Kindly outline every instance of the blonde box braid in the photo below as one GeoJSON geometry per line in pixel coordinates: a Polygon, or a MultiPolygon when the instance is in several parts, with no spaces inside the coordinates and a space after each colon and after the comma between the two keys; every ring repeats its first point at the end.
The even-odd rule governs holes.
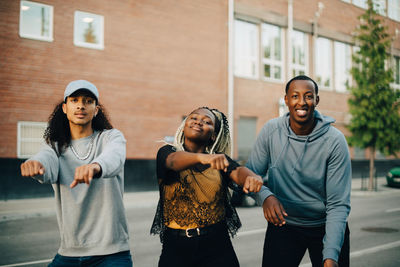
{"type": "MultiPolygon", "coordinates": [[[[209,144],[206,148],[206,152],[210,154],[221,153],[228,155],[230,155],[231,149],[231,141],[228,121],[226,117],[223,113],[216,109],[211,109],[207,107],[202,107],[195,109],[195,111],[201,109],[206,109],[213,113],[215,117],[215,128],[218,132],[215,141],[209,144]]],[[[179,151],[184,151],[184,134],[183,129],[184,129],[187,117],[182,121],[181,126],[179,126],[175,135],[174,142],[173,146],[179,151]]]]}

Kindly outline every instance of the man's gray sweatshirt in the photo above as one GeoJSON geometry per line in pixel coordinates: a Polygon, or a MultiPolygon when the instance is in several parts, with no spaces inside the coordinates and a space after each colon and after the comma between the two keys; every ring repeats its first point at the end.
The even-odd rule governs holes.
{"type": "Polygon", "coordinates": [[[124,182],[124,166],[126,151],[126,141],[122,133],[115,129],[101,131],[96,131],[90,136],[76,140],[72,140],[71,144],[78,155],[82,158],[90,151],[87,159],[83,160],[79,159],[68,146],[59,157],[53,149],[47,145],[37,154],[29,159],[41,162],[45,169],[45,174],[34,177],[42,183],[51,183],[55,193],[57,217],[59,226],[61,242],[58,254],[65,256],[72,256],[79,257],[83,256],[106,255],[129,250],[129,242],[128,229],[123,202],[124,182]],[[80,166],[97,162],[102,168],[101,177],[92,180],[90,184],[79,184],[73,188],[69,188],[74,178],[75,169],[80,166]],[[90,150],[90,142],[94,142],[90,150]]]}
{"type": "Polygon", "coordinates": [[[268,171],[268,187],[263,187],[257,195],[260,205],[270,195],[275,195],[282,204],[288,215],[285,219],[288,224],[307,227],[325,225],[326,232],[323,242],[323,259],[331,258],[337,261],[340,250],[343,243],[347,219],[350,211],[351,171],[351,162],[347,143],[343,134],[331,125],[334,120],[315,111],[316,125],[312,132],[306,136],[297,136],[289,126],[289,113],[284,116],[271,120],[264,125],[257,139],[246,166],[260,176],[264,176],[268,171]]]}

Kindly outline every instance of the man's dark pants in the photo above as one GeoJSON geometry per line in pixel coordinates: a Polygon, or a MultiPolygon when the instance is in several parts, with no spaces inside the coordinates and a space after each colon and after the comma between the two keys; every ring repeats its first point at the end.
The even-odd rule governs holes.
{"type": "MultiPolygon", "coordinates": [[[[264,245],[263,261],[262,266],[265,267],[298,267],[307,249],[308,250],[313,267],[323,266],[323,258],[322,254],[323,244],[323,238],[325,234],[325,225],[318,227],[302,227],[287,225],[279,227],[269,223],[266,234],[264,245]]],[[[344,242],[339,257],[338,263],[340,267],[348,267],[349,265],[350,243],[349,238],[350,232],[347,224],[346,227],[344,242]]]]}

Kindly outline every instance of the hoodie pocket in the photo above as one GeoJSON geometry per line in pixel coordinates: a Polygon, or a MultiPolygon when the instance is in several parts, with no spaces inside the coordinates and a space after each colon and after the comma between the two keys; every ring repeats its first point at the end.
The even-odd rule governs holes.
{"type": "Polygon", "coordinates": [[[316,200],[314,201],[306,201],[300,200],[296,201],[290,200],[277,196],[279,200],[282,204],[289,217],[292,217],[300,220],[311,221],[320,221],[326,217],[326,208],[325,204],[321,201],[316,200]]]}

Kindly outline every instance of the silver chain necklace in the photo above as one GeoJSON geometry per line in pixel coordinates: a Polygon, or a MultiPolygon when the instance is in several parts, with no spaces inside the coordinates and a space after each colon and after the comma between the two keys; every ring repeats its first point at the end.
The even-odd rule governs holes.
{"type": "Polygon", "coordinates": [[[70,147],[74,155],[80,160],[86,160],[89,156],[91,153],[93,147],[94,135],[93,135],[90,142],[89,147],[88,153],[84,156],[83,157],[79,156],[75,149],[74,148],[72,144],[70,144],[70,147]]]}

